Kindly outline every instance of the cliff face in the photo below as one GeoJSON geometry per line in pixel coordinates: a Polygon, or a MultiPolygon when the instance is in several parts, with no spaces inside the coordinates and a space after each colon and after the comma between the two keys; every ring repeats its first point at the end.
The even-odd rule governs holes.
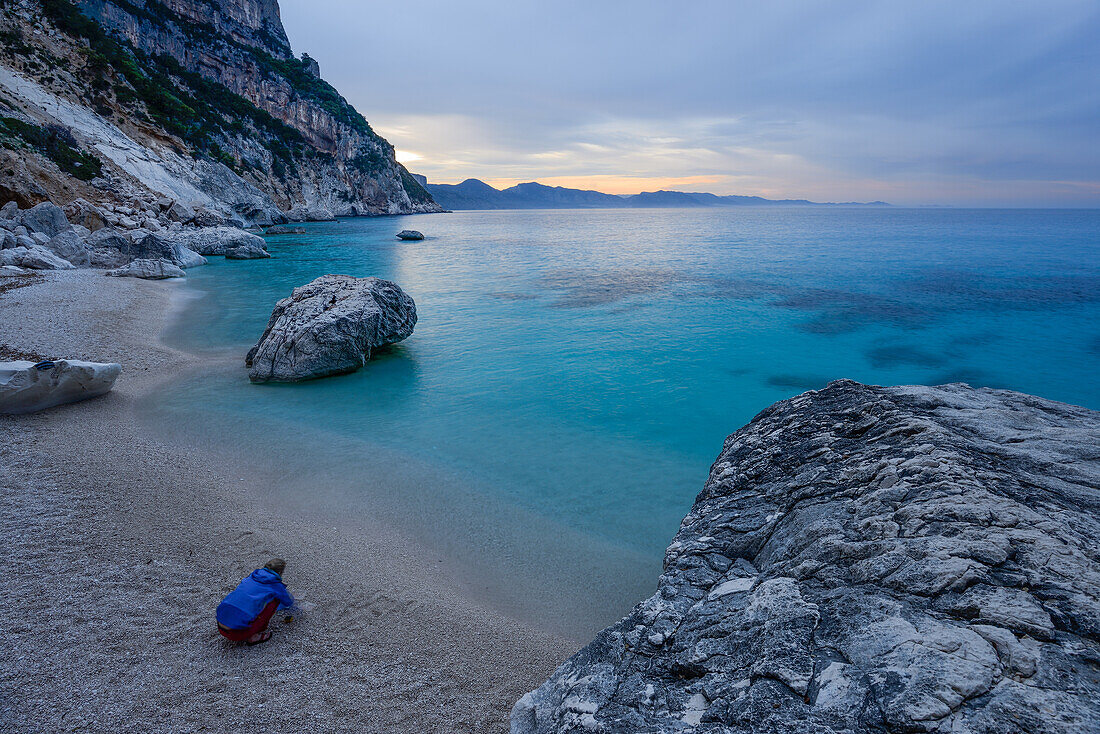
{"type": "MultiPolygon", "coordinates": [[[[44,0],[3,4],[3,33],[14,40],[5,50],[3,61],[16,73],[43,86],[48,93],[86,107],[165,160],[172,151],[194,161],[189,181],[220,199],[239,177],[270,200],[258,206],[252,195],[245,204],[230,196],[227,205],[244,218],[269,218],[269,209],[325,209],[339,215],[397,213],[440,210],[425,190],[394,158],[393,147],[372,130],[364,118],[320,77],[316,61],[294,58],[274,0],[75,0],[44,0]],[[45,37],[34,28],[45,18],[48,31],[45,37]]],[[[15,111],[33,118],[48,114],[49,103],[15,111]]],[[[78,126],[73,133],[94,149],[101,141],[78,126]]],[[[178,168],[179,160],[171,159],[167,168],[178,168]]]]}
{"type": "Polygon", "coordinates": [[[727,439],[707,482],[669,548],[656,593],[558,669],[543,686],[524,697],[512,711],[512,734],[587,731],[610,733],[703,731],[743,734],[820,734],[947,731],[974,734],[1100,732],[1100,551],[1100,413],[1007,391],[977,390],[964,386],[879,388],[843,381],[774,405],[727,439]]]}

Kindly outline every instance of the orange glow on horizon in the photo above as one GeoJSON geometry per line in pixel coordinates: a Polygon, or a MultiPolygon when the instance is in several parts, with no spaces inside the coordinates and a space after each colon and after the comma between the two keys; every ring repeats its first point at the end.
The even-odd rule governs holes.
{"type": "MultiPolygon", "coordinates": [[[[626,177],[611,175],[590,175],[586,176],[559,176],[526,178],[480,179],[498,190],[508,188],[517,184],[534,181],[549,186],[558,186],[575,189],[592,190],[614,195],[630,195],[648,191],[667,190],[686,190],[703,191],[701,187],[721,182],[726,178],[722,176],[710,175],[679,177],[626,177]]],[[[457,184],[466,179],[450,180],[434,180],[429,178],[430,183],[442,183],[457,184]]]]}

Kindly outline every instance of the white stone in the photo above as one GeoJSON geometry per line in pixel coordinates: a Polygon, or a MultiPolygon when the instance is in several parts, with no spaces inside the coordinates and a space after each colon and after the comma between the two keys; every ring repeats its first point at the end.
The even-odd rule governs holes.
{"type": "Polygon", "coordinates": [[[156,280],[185,277],[186,273],[179,267],[169,262],[163,260],[143,259],[138,259],[122,267],[107,271],[106,275],[116,277],[134,277],[143,279],[156,280]]]}
{"type": "Polygon", "coordinates": [[[59,405],[76,402],[102,395],[110,391],[121,370],[121,365],[116,363],[96,363],[73,360],[57,360],[44,369],[40,369],[31,361],[0,362],[0,414],[19,414],[35,412],[59,405]]]}

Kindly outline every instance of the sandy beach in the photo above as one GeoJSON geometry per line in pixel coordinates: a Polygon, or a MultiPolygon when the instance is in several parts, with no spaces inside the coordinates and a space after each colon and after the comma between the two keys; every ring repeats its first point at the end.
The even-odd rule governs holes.
{"type": "Polygon", "coordinates": [[[173,388],[175,378],[201,366],[195,357],[166,347],[160,339],[182,284],[105,277],[98,271],[51,272],[27,287],[0,291],[0,349],[46,356],[121,362],[124,372],[108,396],[23,417],[0,417],[0,533],[6,542],[0,584],[0,636],[4,665],[0,666],[0,729],[15,731],[229,731],[506,732],[508,711],[517,698],[541,682],[581,644],[525,626],[485,607],[454,583],[440,559],[385,527],[307,517],[265,500],[263,476],[278,467],[249,467],[227,454],[194,451],[151,437],[134,415],[136,402],[173,388]],[[274,554],[289,560],[285,578],[292,591],[316,607],[289,625],[277,622],[272,642],[248,649],[220,638],[212,620],[216,604],[242,577],[274,554]]]}

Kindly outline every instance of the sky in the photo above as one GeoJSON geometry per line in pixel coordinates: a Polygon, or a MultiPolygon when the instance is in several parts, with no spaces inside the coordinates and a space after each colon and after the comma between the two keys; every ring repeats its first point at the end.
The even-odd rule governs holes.
{"type": "Polygon", "coordinates": [[[864,2],[587,0],[550,2],[467,0],[281,0],[283,22],[296,53],[307,52],[320,62],[322,73],[397,149],[399,160],[434,183],[456,183],[473,176],[499,187],[530,181],[623,194],[663,189],[833,201],[881,200],[910,205],[1100,207],[1100,2],[1093,0],[864,2]]]}

